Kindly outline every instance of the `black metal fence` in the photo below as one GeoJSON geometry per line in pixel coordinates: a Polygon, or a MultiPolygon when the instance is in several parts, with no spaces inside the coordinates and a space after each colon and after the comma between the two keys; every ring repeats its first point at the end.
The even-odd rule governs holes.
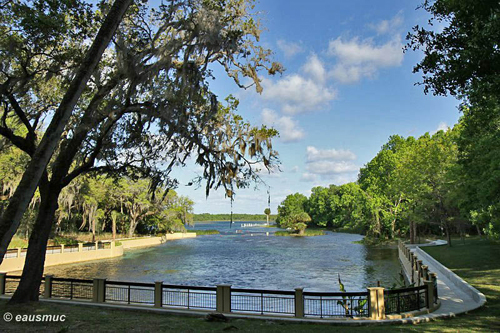
{"type": "Polygon", "coordinates": [[[91,300],[93,297],[93,281],[91,280],[76,279],[58,278],[52,278],[51,297],[57,298],[78,299],[82,299],[91,300]]]}
{"type": "Polygon", "coordinates": [[[398,314],[406,312],[415,311],[420,310],[427,307],[426,301],[428,297],[427,293],[428,291],[427,286],[423,285],[423,286],[407,288],[403,289],[385,290],[384,293],[385,303],[384,301],[386,314],[398,314]]]}
{"type": "Polygon", "coordinates": [[[346,317],[350,318],[355,317],[368,317],[369,313],[369,292],[304,292],[304,314],[307,316],[313,316],[322,318],[327,317],[346,317]]]}
{"type": "Polygon", "coordinates": [[[190,309],[207,309],[216,310],[216,288],[214,287],[178,286],[180,285],[162,285],[162,306],[179,307],[190,309]]]}
{"type": "MultiPolygon", "coordinates": [[[[231,288],[227,286],[225,298],[218,294],[218,289],[214,287],[206,287],[171,285],[156,283],[135,283],[116,281],[107,281],[103,279],[90,280],[61,278],[47,276],[41,279],[40,294],[54,298],[88,300],[93,300],[99,302],[111,302],[191,309],[217,310],[221,311],[217,302],[221,301],[218,296],[223,300],[225,311],[255,314],[271,314],[285,316],[296,316],[301,312],[304,317],[335,318],[370,317],[370,292],[313,292],[246,289],[231,288]],[[45,290],[50,285],[51,295],[46,295],[45,290]]],[[[409,288],[384,291],[385,314],[398,314],[428,308],[429,291],[427,285],[409,288]]],[[[5,294],[13,294],[19,284],[20,276],[4,275],[5,294]]]]}
{"type": "Polygon", "coordinates": [[[274,314],[295,315],[295,292],[291,291],[260,290],[252,289],[231,289],[231,310],[235,312],[245,312],[265,314],[274,314]]]}
{"type": "Polygon", "coordinates": [[[154,304],[154,284],[142,283],[133,283],[113,281],[106,281],[105,301],[120,302],[130,304],[154,304]]]}

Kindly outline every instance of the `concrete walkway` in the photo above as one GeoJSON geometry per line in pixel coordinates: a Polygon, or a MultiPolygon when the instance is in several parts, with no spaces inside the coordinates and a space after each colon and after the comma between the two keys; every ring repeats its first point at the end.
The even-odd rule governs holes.
{"type": "Polygon", "coordinates": [[[424,264],[428,266],[429,271],[437,274],[438,290],[438,296],[441,303],[441,307],[432,313],[413,318],[403,319],[403,321],[419,322],[439,318],[453,317],[458,314],[469,312],[482,306],[486,303],[486,299],[484,295],[446,267],[422,250],[420,246],[432,246],[447,245],[446,241],[439,240],[431,243],[415,245],[407,245],[411,250],[424,264]]]}

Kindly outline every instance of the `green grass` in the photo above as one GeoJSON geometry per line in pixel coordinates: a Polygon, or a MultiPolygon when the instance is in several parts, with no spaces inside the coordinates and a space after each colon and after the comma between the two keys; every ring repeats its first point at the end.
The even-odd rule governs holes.
{"type": "Polygon", "coordinates": [[[287,231],[285,230],[281,231],[277,231],[273,234],[276,236],[294,236],[299,237],[316,236],[320,236],[325,235],[325,231],[320,229],[306,229],[303,235],[300,235],[292,231],[287,231]]]}
{"type": "Polygon", "coordinates": [[[14,236],[9,244],[8,249],[14,249],[19,247],[24,248],[26,248],[28,245],[28,241],[20,238],[18,236],[14,236]]]}
{"type": "Polygon", "coordinates": [[[192,317],[100,308],[94,307],[47,303],[7,306],[5,300],[0,300],[0,316],[8,311],[14,314],[64,314],[68,319],[63,323],[6,323],[0,318],[0,330],[11,332],[35,332],[39,331],[56,332],[118,331],[137,332],[219,332],[233,330],[241,332],[337,332],[496,332],[500,331],[500,254],[500,243],[483,239],[474,238],[465,240],[465,244],[456,239],[453,247],[428,247],[424,249],[487,296],[487,304],[482,308],[455,318],[437,320],[432,322],[415,325],[382,325],[357,327],[333,326],[325,324],[305,324],[263,320],[233,319],[228,323],[208,322],[203,317],[192,317]]]}
{"type": "Polygon", "coordinates": [[[207,229],[209,230],[189,230],[189,232],[195,232],[197,236],[204,235],[208,235],[219,234],[221,233],[217,230],[211,229],[207,229]]]}

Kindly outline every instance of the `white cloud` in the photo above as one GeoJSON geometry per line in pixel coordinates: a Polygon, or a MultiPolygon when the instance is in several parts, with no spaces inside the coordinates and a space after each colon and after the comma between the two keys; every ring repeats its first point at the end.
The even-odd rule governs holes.
{"type": "Polygon", "coordinates": [[[307,162],[312,162],[326,160],[352,160],[356,159],[356,155],[351,151],[347,150],[339,149],[341,150],[332,149],[320,150],[313,146],[308,146],[306,149],[307,162]]]}
{"type": "Polygon", "coordinates": [[[286,58],[290,58],[299,53],[303,52],[303,48],[298,44],[293,42],[288,42],[284,40],[281,39],[277,41],[277,45],[279,49],[283,52],[286,58]]]}
{"type": "Polygon", "coordinates": [[[278,166],[277,165],[273,165],[267,169],[263,162],[257,162],[259,163],[255,163],[252,165],[252,169],[260,176],[275,178],[279,178],[281,176],[281,172],[278,166]]]}
{"type": "Polygon", "coordinates": [[[284,143],[300,141],[305,135],[304,131],[300,127],[297,122],[290,117],[286,116],[281,117],[274,111],[270,109],[264,108],[261,114],[263,124],[274,127],[280,132],[280,137],[284,143]]]}
{"type": "Polygon", "coordinates": [[[329,102],[335,99],[337,94],[335,90],[325,85],[325,83],[311,78],[307,78],[298,74],[292,74],[281,79],[276,82],[263,78],[262,83],[264,91],[262,96],[266,99],[276,101],[280,103],[282,107],[282,111],[289,114],[296,114],[316,110],[325,105],[329,102]]]}
{"type": "Polygon", "coordinates": [[[330,76],[342,83],[351,83],[359,81],[363,77],[373,78],[381,68],[395,67],[400,66],[403,60],[403,55],[401,39],[397,36],[391,40],[381,45],[376,45],[372,39],[361,40],[357,37],[351,39],[346,41],[339,37],[329,42],[327,54],[337,59],[337,63],[330,72],[330,76]]]}
{"type": "Polygon", "coordinates": [[[297,166],[295,166],[290,169],[290,173],[297,173],[299,171],[299,167],[297,166]]]}
{"type": "Polygon", "coordinates": [[[314,80],[321,82],[326,82],[327,72],[323,63],[317,56],[316,54],[311,54],[308,58],[306,63],[303,65],[302,69],[308,76],[314,80]]]}
{"type": "Polygon", "coordinates": [[[309,173],[303,173],[300,179],[301,182],[313,182],[317,180],[317,176],[315,174],[309,173]]]}
{"type": "Polygon", "coordinates": [[[449,126],[444,122],[440,122],[436,130],[433,132],[431,133],[433,134],[441,130],[445,131],[445,132],[449,130],[449,126]]]}
{"type": "Polygon", "coordinates": [[[399,11],[393,18],[389,20],[383,20],[376,24],[369,24],[369,26],[373,29],[380,35],[391,33],[393,33],[399,28],[400,28],[403,23],[403,18],[402,11],[399,11]]]}
{"type": "Polygon", "coordinates": [[[351,162],[345,161],[318,161],[312,162],[307,165],[306,169],[310,172],[315,174],[324,175],[330,175],[342,173],[348,173],[358,171],[360,168],[351,162]]]}

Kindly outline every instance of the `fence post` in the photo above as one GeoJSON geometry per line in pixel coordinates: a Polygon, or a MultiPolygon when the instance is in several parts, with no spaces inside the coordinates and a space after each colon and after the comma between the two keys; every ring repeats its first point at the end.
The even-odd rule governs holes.
{"type": "Polygon", "coordinates": [[[95,249],[96,251],[100,248],[98,247],[99,241],[96,241],[95,244],[95,249]]]}
{"type": "Polygon", "coordinates": [[[163,292],[162,294],[163,288],[163,281],[155,281],[154,298],[154,307],[161,308],[162,306],[162,300],[163,292]]]}
{"type": "Polygon", "coordinates": [[[94,278],[93,283],[93,297],[92,301],[98,303],[106,302],[105,301],[105,292],[106,294],[105,287],[105,283],[106,279],[96,278],[94,278]]]}
{"type": "Polygon", "coordinates": [[[6,279],[7,273],[0,273],[0,295],[4,295],[5,294],[6,286],[6,279]]]}
{"type": "Polygon", "coordinates": [[[428,266],[426,265],[422,265],[422,278],[425,280],[429,280],[429,278],[428,273],[429,275],[428,266]]]}
{"type": "Polygon", "coordinates": [[[83,243],[78,243],[78,252],[82,252],[83,250],[83,243]]]}
{"type": "Polygon", "coordinates": [[[61,253],[65,253],[64,252],[65,245],[63,244],[59,245],[61,246],[61,253]]]}
{"type": "Polygon", "coordinates": [[[374,287],[368,288],[369,296],[369,318],[374,320],[385,319],[385,308],[384,291],[384,287],[374,287]]]}
{"type": "Polygon", "coordinates": [[[433,291],[434,289],[433,296],[434,302],[436,302],[438,298],[437,287],[437,275],[434,273],[429,273],[430,279],[432,281],[433,285],[433,291]]]}
{"type": "Polygon", "coordinates": [[[21,257],[22,249],[21,247],[17,247],[17,257],[20,258],[21,257]]]}
{"type": "Polygon", "coordinates": [[[422,271],[423,261],[421,260],[417,260],[417,269],[418,283],[419,287],[421,285],[423,285],[422,271]]]}
{"type": "Polygon", "coordinates": [[[295,288],[295,294],[294,298],[295,308],[295,317],[299,318],[303,318],[304,316],[304,305],[303,288],[295,288]]]}
{"type": "Polygon", "coordinates": [[[216,310],[217,312],[226,313],[230,313],[231,311],[231,285],[225,284],[221,284],[223,285],[217,285],[216,294],[216,310]]]}
{"type": "Polygon", "coordinates": [[[52,285],[53,275],[46,275],[45,278],[44,295],[45,298],[51,298],[52,292],[52,285]]]}
{"type": "Polygon", "coordinates": [[[425,304],[428,310],[429,309],[430,309],[432,305],[433,303],[434,305],[434,282],[433,282],[429,280],[424,280],[424,285],[427,287],[425,295],[427,296],[425,299],[425,304]]]}
{"type": "Polygon", "coordinates": [[[114,251],[115,247],[115,241],[111,241],[110,244],[110,248],[112,252],[114,251]]]}

